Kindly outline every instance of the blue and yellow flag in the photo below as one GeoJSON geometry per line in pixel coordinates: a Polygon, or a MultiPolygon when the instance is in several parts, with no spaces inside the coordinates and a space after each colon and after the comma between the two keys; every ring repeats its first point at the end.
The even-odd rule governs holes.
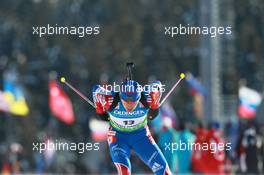
{"type": "Polygon", "coordinates": [[[3,96],[6,101],[8,105],[8,112],[15,115],[24,116],[28,115],[29,111],[29,110],[28,106],[26,102],[23,94],[21,88],[10,81],[6,80],[4,80],[4,89],[3,96]]]}

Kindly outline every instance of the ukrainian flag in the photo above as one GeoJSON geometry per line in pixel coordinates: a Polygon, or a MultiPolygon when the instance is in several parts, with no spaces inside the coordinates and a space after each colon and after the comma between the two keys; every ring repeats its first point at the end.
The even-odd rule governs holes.
{"type": "Polygon", "coordinates": [[[9,108],[8,112],[15,115],[24,116],[28,115],[29,111],[29,109],[24,97],[24,96],[20,87],[7,80],[5,80],[4,83],[4,91],[3,95],[5,99],[8,104],[9,108]]]}

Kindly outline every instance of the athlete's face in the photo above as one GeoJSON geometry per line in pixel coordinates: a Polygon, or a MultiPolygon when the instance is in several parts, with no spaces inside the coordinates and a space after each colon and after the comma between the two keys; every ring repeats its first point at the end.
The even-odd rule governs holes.
{"type": "Polygon", "coordinates": [[[136,107],[139,101],[138,99],[136,102],[130,101],[121,100],[124,107],[125,107],[126,111],[130,112],[134,110],[136,107]]]}

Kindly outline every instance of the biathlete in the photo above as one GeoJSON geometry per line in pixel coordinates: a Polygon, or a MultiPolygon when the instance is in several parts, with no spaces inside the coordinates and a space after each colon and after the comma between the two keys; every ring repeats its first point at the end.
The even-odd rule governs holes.
{"type": "Polygon", "coordinates": [[[158,115],[159,111],[160,101],[162,92],[161,91],[161,83],[157,81],[150,85],[148,91],[140,91],[140,84],[132,79],[131,70],[132,64],[127,64],[128,70],[128,77],[121,85],[120,91],[116,92],[107,90],[99,85],[95,85],[93,88],[93,100],[97,114],[104,120],[109,121],[110,125],[108,133],[108,141],[111,157],[117,169],[119,175],[131,175],[131,170],[130,153],[132,149],[152,171],[155,175],[168,175],[172,174],[164,157],[161,151],[154,140],[147,125],[148,120],[152,120],[158,115]]]}

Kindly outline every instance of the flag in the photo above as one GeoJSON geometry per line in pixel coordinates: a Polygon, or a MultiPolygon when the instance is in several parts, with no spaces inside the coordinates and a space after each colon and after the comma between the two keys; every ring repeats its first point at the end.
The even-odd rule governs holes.
{"type": "Polygon", "coordinates": [[[71,101],[67,95],[59,85],[56,80],[51,80],[49,83],[49,105],[50,109],[54,116],[60,120],[61,121],[67,124],[73,124],[75,120],[74,114],[71,101]]]}
{"type": "Polygon", "coordinates": [[[92,139],[95,141],[103,141],[107,140],[107,136],[109,125],[109,123],[107,122],[95,119],[91,119],[89,122],[89,127],[92,133],[92,139]]]}
{"type": "Polygon", "coordinates": [[[205,87],[190,73],[187,73],[186,77],[185,79],[187,83],[188,83],[192,90],[193,94],[198,93],[202,94],[205,98],[206,97],[208,92],[207,91],[205,87]]]}
{"type": "Polygon", "coordinates": [[[27,116],[29,112],[29,108],[27,104],[20,86],[7,79],[5,79],[4,82],[4,91],[2,95],[4,96],[2,96],[5,100],[3,101],[5,101],[7,105],[4,109],[12,114],[20,116],[27,116]]]}
{"type": "Polygon", "coordinates": [[[194,101],[193,110],[196,116],[197,117],[201,119],[203,116],[203,102],[208,93],[206,89],[191,73],[187,73],[186,79],[185,79],[188,84],[189,85],[191,89],[191,93],[193,97],[193,103],[194,101]]]}
{"type": "Polygon", "coordinates": [[[244,86],[239,88],[239,100],[238,113],[241,118],[250,119],[255,117],[257,109],[260,104],[262,100],[262,98],[261,94],[254,90],[244,86]]]}

